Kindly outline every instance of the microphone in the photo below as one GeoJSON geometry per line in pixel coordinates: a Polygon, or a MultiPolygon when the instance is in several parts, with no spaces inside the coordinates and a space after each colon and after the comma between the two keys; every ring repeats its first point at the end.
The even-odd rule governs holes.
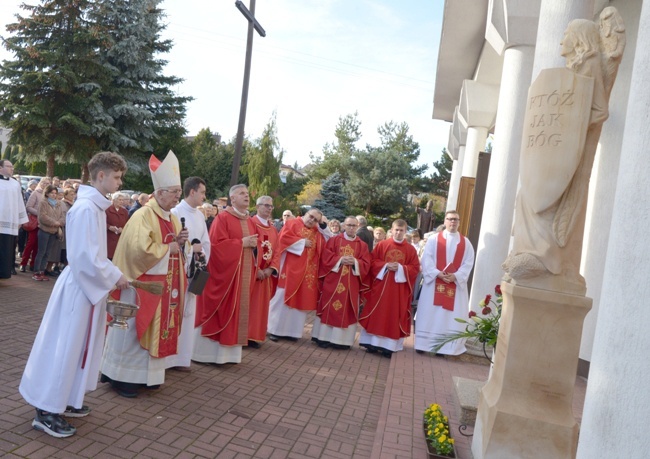
{"type": "Polygon", "coordinates": [[[180,220],[182,226],[182,230],[186,229],[185,228],[185,218],[183,217],[181,217],[180,220]]]}

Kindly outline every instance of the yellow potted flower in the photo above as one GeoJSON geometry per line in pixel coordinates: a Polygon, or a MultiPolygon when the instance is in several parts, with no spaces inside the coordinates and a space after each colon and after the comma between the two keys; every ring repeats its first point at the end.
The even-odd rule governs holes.
{"type": "Polygon", "coordinates": [[[454,440],[450,435],[448,419],[443,413],[440,405],[433,403],[424,412],[424,431],[427,443],[428,455],[428,459],[451,458],[456,458],[454,440]]]}

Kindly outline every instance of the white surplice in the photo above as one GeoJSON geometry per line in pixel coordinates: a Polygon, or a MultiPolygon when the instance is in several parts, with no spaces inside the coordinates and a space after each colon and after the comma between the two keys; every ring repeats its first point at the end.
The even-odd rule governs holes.
{"type": "MultiPolygon", "coordinates": [[[[190,367],[195,340],[196,295],[186,290],[184,309],[184,314],[181,331],[178,340],[178,353],[164,358],[166,368],[177,367],[190,367]]],[[[185,250],[186,254],[186,274],[188,274],[191,260],[194,255],[191,244],[194,239],[200,240],[207,264],[210,254],[210,242],[204,215],[197,209],[191,206],[184,200],[175,206],[171,211],[176,217],[185,219],[185,226],[189,231],[188,243],[185,250]]],[[[190,278],[186,284],[189,287],[190,278]]]]}
{"type": "Polygon", "coordinates": [[[121,272],[107,258],[105,209],[112,203],[91,186],[82,185],[79,189],[77,200],[67,214],[66,223],[66,233],[68,240],[67,254],[69,265],[58,278],[51,295],[24,372],[19,388],[20,393],[28,403],[40,409],[55,413],[62,413],[68,405],[81,409],[85,392],[96,390],[106,326],[106,298],[121,276],[121,272]]]}
{"type": "MultiPolygon", "coordinates": [[[[469,240],[465,238],[465,250],[460,267],[456,273],[456,291],[453,311],[449,311],[438,305],[434,305],[435,280],[440,271],[436,268],[437,256],[437,235],[428,239],[421,260],[423,283],[420,294],[415,321],[415,349],[430,352],[434,346],[436,339],[445,334],[464,330],[465,325],[454,320],[456,318],[467,318],[469,313],[467,281],[471,272],[474,261],[474,250],[469,240]]],[[[459,233],[449,233],[446,229],[442,234],[446,240],[446,260],[448,264],[453,261],[460,238],[464,237],[459,233]]],[[[443,346],[437,353],[451,355],[458,355],[466,352],[464,340],[457,340],[443,346]]]]}

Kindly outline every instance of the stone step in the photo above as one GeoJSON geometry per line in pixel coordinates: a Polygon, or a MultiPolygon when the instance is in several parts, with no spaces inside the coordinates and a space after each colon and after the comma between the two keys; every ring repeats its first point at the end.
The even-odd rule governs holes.
{"type": "Polygon", "coordinates": [[[481,388],[485,385],[486,381],[480,381],[454,376],[452,380],[458,408],[457,413],[460,425],[474,426],[479,402],[479,393],[481,388]]]}

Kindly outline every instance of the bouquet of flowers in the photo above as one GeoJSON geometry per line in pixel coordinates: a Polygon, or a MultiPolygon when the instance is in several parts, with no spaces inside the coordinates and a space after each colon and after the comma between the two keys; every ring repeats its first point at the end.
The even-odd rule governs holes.
{"type": "Polygon", "coordinates": [[[488,294],[479,304],[481,311],[480,315],[470,310],[468,319],[462,318],[455,318],[456,321],[467,325],[464,331],[457,332],[441,335],[435,342],[435,348],[431,351],[436,352],[447,343],[460,339],[467,339],[474,342],[482,343],[484,352],[489,360],[490,360],[485,351],[486,347],[496,347],[498,335],[503,299],[500,285],[496,285],[494,296],[488,294]]]}
{"type": "Polygon", "coordinates": [[[448,418],[443,415],[440,405],[433,403],[424,412],[424,419],[426,438],[432,448],[440,455],[446,455],[452,457],[454,452],[454,439],[450,437],[449,432],[448,418]]]}

